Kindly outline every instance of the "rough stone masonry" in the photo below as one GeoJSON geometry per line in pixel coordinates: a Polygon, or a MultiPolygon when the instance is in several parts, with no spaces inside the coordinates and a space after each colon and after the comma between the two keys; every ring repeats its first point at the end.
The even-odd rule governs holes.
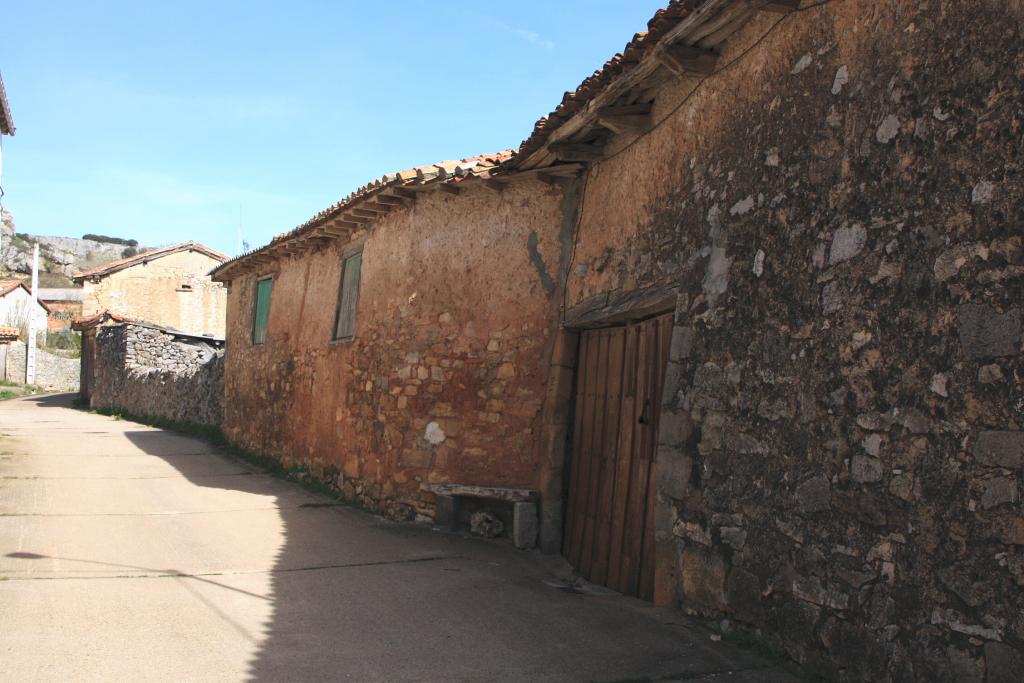
{"type": "MultiPolygon", "coordinates": [[[[657,302],[623,320],[675,313],[656,458],[656,602],[745,625],[827,679],[1019,682],[1024,648],[1024,433],[1024,364],[1021,354],[1024,295],[1024,108],[1024,5],[1018,0],[843,0],[769,3],[799,12],[756,12],[753,3],[687,0],[672,7],[720,9],[747,22],[720,47],[715,72],[702,80],[666,73],[625,93],[649,110],[651,126],[584,145],[589,165],[578,180],[536,179],[498,191],[469,183],[447,192],[417,194],[412,206],[382,209],[349,243],[313,232],[287,256],[256,255],[230,286],[227,432],[248,447],[306,464],[345,493],[397,517],[431,516],[434,501],[419,494],[421,481],[537,487],[552,512],[543,531],[558,525],[575,364],[571,313],[607,309],[609,302],[657,302]],[[342,259],[365,238],[358,331],[353,340],[331,340],[342,259]],[[250,342],[256,278],[274,278],[266,345],[250,342]]],[[[537,127],[546,136],[565,119],[552,115],[537,127]]],[[[612,75],[629,70],[621,59],[605,67],[612,75]]],[[[722,20],[709,36],[737,24],[722,20]]]]}
{"type": "Polygon", "coordinates": [[[793,657],[828,678],[880,680],[1024,681],[1024,532],[1021,485],[1024,462],[1024,364],[1021,354],[1024,295],[1024,108],[1023,14],[1020,2],[846,1],[814,7],[783,20],[761,16],[730,44],[720,61],[732,65],[689,96],[680,82],[666,86],[653,105],[660,127],[637,141],[616,142],[588,175],[578,246],[568,285],[571,306],[619,292],[670,285],[679,289],[658,456],[659,602],[752,625],[778,642],[793,657]]]}
{"type": "Polygon", "coordinates": [[[97,336],[91,407],[124,411],[133,415],[165,418],[178,422],[220,427],[223,413],[223,351],[219,342],[188,336],[180,336],[156,327],[133,324],[100,327],[97,336]]]}

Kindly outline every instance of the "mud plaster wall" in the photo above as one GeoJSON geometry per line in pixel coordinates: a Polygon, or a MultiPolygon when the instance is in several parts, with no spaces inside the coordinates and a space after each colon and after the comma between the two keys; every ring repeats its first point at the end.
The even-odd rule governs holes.
{"type": "Polygon", "coordinates": [[[199,252],[184,251],[175,253],[113,273],[94,283],[87,280],[84,284],[82,315],[89,316],[105,311],[111,311],[127,317],[200,335],[206,334],[224,338],[227,295],[223,285],[212,281],[207,273],[220,262],[199,252]],[[192,288],[183,292],[183,284],[192,288]]]}
{"type": "Polygon", "coordinates": [[[226,434],[244,447],[307,466],[349,498],[396,518],[433,515],[433,496],[419,491],[421,481],[535,487],[539,476],[537,446],[550,343],[559,268],[567,258],[568,241],[562,242],[562,190],[533,180],[511,183],[501,195],[478,184],[456,197],[439,192],[421,195],[412,207],[396,210],[373,226],[364,243],[355,340],[331,342],[344,248],[340,245],[282,260],[262,274],[237,278],[230,286],[226,391],[226,434]],[[250,342],[256,278],[266,274],[274,276],[266,344],[255,346],[250,342]]]}
{"type": "Polygon", "coordinates": [[[1021,505],[1024,408],[1021,349],[1024,199],[1021,137],[1024,65],[1020,3],[839,1],[787,17],[758,45],[753,44],[779,17],[763,14],[731,42],[720,64],[740,59],[680,105],[679,84],[671,84],[657,97],[654,120],[676,113],[638,143],[623,139],[587,178],[579,241],[568,284],[570,305],[600,294],[669,283],[681,286],[658,453],[658,601],[756,626],[779,641],[792,656],[829,677],[913,680],[1018,680],[1024,643],[1024,522],[1021,505]]]}

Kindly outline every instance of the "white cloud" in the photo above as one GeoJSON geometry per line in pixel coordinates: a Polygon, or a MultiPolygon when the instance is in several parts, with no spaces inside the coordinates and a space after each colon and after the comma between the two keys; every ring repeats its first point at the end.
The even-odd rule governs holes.
{"type": "Polygon", "coordinates": [[[504,27],[515,35],[525,40],[530,43],[538,45],[551,52],[555,47],[555,43],[548,39],[544,38],[536,32],[520,28],[516,28],[504,27]]]}

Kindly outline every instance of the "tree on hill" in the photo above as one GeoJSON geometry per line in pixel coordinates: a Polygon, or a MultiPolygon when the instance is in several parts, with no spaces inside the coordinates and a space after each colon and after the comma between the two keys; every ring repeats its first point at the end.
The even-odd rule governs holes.
{"type": "Polygon", "coordinates": [[[133,239],[127,239],[95,234],[85,234],[81,239],[105,243],[123,245],[133,248],[138,246],[138,241],[133,239]]]}

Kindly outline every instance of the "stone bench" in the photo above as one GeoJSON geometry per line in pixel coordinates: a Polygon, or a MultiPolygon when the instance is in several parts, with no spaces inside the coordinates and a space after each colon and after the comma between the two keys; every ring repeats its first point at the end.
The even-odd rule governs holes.
{"type": "Polygon", "coordinates": [[[538,532],[538,509],[539,493],[533,490],[444,483],[423,483],[420,488],[436,495],[435,523],[439,526],[457,531],[459,524],[459,500],[464,497],[471,497],[502,501],[511,503],[513,507],[512,539],[515,546],[521,549],[528,549],[535,546],[538,532]]]}

